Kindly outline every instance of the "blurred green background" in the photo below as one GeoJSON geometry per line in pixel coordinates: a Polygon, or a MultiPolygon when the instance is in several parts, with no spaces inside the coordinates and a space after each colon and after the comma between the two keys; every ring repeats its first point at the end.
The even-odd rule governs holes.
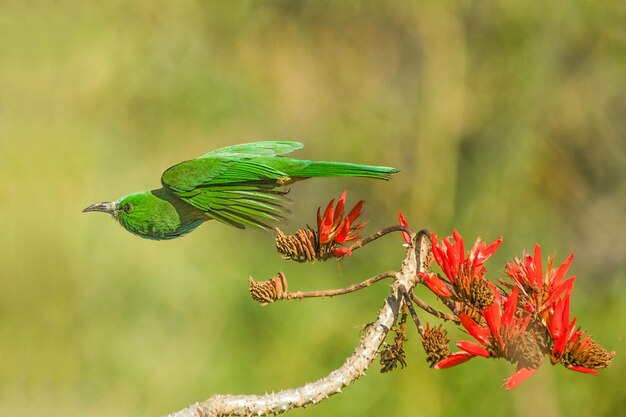
{"type": "Polygon", "coordinates": [[[106,216],[80,213],[88,204],[159,186],[160,173],[169,166],[225,145],[264,139],[300,140],[307,146],[296,157],[394,165],[403,170],[390,183],[355,179],[306,181],[293,188],[289,231],[314,220],[315,209],[348,188],[348,204],[364,198],[368,232],[395,222],[400,208],[415,228],[427,227],[444,236],[456,227],[471,242],[478,235],[489,241],[502,234],[505,242],[489,265],[493,278],[502,277],[503,263],[539,242],[547,254],[556,253],[559,263],[571,252],[577,254],[570,272],[578,276],[572,302],[580,324],[608,349],[618,351],[613,366],[598,376],[583,375],[545,364],[535,377],[509,393],[499,385],[513,370],[510,364],[478,359],[452,370],[428,370],[415,333],[409,333],[408,369],[380,375],[378,363],[354,385],[320,405],[291,413],[295,416],[472,416],[613,416],[626,414],[624,343],[626,308],[626,2],[562,1],[543,3],[501,1],[405,2],[367,1],[181,1],[126,2],[1,1],[0,11],[0,416],[159,416],[217,393],[258,393],[301,385],[325,375],[353,351],[361,325],[373,320],[389,289],[385,283],[342,298],[281,303],[261,309],[247,294],[247,275],[262,279],[284,269],[294,290],[336,288],[400,266],[403,253],[399,235],[377,242],[341,263],[287,264],[275,254],[271,234],[208,223],[186,238],[165,242],[145,241],[128,234],[106,216]]]}

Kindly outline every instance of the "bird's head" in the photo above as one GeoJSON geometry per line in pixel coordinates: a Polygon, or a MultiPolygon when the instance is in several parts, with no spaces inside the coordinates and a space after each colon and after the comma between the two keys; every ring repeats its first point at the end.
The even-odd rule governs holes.
{"type": "Polygon", "coordinates": [[[123,197],[117,201],[111,202],[104,202],[93,204],[83,209],[83,212],[102,212],[111,214],[115,218],[119,220],[122,217],[131,216],[139,200],[133,194],[123,197]]]}
{"type": "Polygon", "coordinates": [[[202,213],[176,199],[162,189],[158,190],[139,192],[125,196],[114,202],[107,202],[97,203],[85,208],[82,212],[103,212],[111,214],[126,230],[143,238],[155,240],[173,239],[192,230],[208,218],[202,213]]]}
{"type": "Polygon", "coordinates": [[[145,238],[152,238],[151,234],[154,230],[158,221],[163,219],[159,219],[158,207],[155,207],[155,203],[158,203],[158,199],[149,192],[141,192],[125,196],[114,202],[105,202],[97,203],[85,208],[82,212],[102,212],[111,214],[122,226],[130,232],[145,238]]]}

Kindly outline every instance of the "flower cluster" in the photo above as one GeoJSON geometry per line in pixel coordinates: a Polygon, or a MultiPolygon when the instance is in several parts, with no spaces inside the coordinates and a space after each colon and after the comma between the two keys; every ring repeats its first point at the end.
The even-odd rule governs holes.
{"type": "Polygon", "coordinates": [[[568,298],[573,288],[574,276],[564,279],[573,260],[573,253],[556,269],[553,268],[554,258],[548,258],[548,265],[545,274],[543,274],[542,263],[541,250],[539,245],[535,245],[533,256],[525,255],[523,261],[517,258],[511,263],[507,263],[506,268],[506,274],[520,290],[526,301],[525,305],[526,309],[532,312],[543,316],[544,321],[547,319],[550,308],[559,300],[562,295],[568,298]]]}
{"type": "Polygon", "coordinates": [[[485,278],[485,271],[484,262],[492,256],[502,242],[501,237],[489,245],[478,239],[466,255],[463,240],[458,232],[454,229],[452,242],[445,237],[440,245],[435,234],[431,233],[432,250],[434,258],[444,273],[445,277],[433,272],[420,273],[419,276],[425,285],[438,296],[456,303],[458,308],[464,308],[473,316],[494,302],[493,284],[485,278]]]}
{"type": "Polygon", "coordinates": [[[539,366],[543,358],[541,347],[536,339],[528,330],[530,316],[515,314],[518,300],[518,291],[516,287],[501,305],[501,297],[499,292],[493,303],[481,313],[487,324],[483,327],[477,323],[464,312],[459,313],[459,318],[463,326],[479,343],[467,341],[460,341],[456,344],[462,351],[454,353],[436,364],[435,369],[441,369],[460,364],[476,356],[503,358],[517,365],[517,371],[506,382],[507,389],[511,389],[525,379],[532,375],[539,366]]]}
{"type": "Polygon", "coordinates": [[[330,200],[322,215],[320,206],[317,211],[317,231],[311,228],[299,229],[294,235],[286,235],[277,227],[276,246],[277,250],[282,254],[284,259],[289,259],[301,262],[320,260],[326,260],[332,258],[341,258],[352,254],[350,247],[341,246],[360,238],[360,230],[364,227],[364,223],[357,221],[364,204],[362,199],[345,215],[345,203],[347,192],[343,191],[335,206],[335,199],[330,200]]]}
{"type": "Polygon", "coordinates": [[[317,209],[317,217],[318,235],[320,252],[327,252],[331,251],[335,257],[351,256],[351,249],[344,247],[336,247],[339,245],[356,240],[359,236],[359,231],[364,227],[364,223],[355,223],[360,214],[364,203],[361,199],[345,217],[344,215],[346,194],[348,193],[344,191],[333,210],[334,198],[329,202],[322,217],[320,214],[321,208],[317,209]]]}
{"type": "Polygon", "coordinates": [[[501,238],[489,245],[477,240],[466,256],[462,237],[453,230],[453,241],[444,238],[440,244],[435,235],[431,234],[433,256],[445,276],[430,272],[418,274],[423,283],[453,309],[463,327],[477,342],[459,340],[456,344],[460,351],[449,354],[432,365],[438,370],[463,363],[475,357],[502,358],[516,365],[517,370],[505,383],[506,389],[511,389],[533,374],[540,365],[545,355],[549,355],[553,364],[561,364],[572,370],[588,373],[598,373],[597,369],[608,367],[615,353],[608,352],[575,326],[576,318],[570,318],[570,298],[575,277],[565,278],[573,259],[572,254],[557,268],[553,268],[554,258],[549,258],[547,269],[543,271],[540,246],[536,244],[533,256],[524,255],[524,261],[517,259],[507,265],[505,273],[512,280],[513,284],[502,282],[500,287],[487,280],[483,263],[494,253],[501,243],[501,238]]]}

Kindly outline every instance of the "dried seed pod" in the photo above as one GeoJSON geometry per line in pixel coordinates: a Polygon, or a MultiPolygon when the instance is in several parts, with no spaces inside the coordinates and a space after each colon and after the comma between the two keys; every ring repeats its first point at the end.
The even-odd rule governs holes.
{"type": "Polygon", "coordinates": [[[560,361],[569,367],[582,367],[590,369],[596,369],[605,368],[609,366],[616,352],[609,352],[596,342],[588,335],[584,335],[574,341],[569,343],[563,356],[560,361]]]}
{"type": "Polygon", "coordinates": [[[494,302],[495,298],[493,291],[487,281],[483,279],[479,279],[471,282],[469,290],[469,300],[477,310],[481,311],[488,306],[489,306],[494,302]]]}
{"type": "Polygon", "coordinates": [[[539,367],[544,357],[544,353],[535,336],[529,332],[521,333],[513,337],[508,343],[506,355],[508,360],[518,365],[518,368],[530,368],[535,369],[539,367]]]}
{"type": "Polygon", "coordinates": [[[249,277],[249,291],[253,299],[262,305],[266,305],[282,298],[287,290],[287,283],[285,275],[280,271],[277,275],[267,280],[257,282],[251,277],[249,277]]]}
{"type": "Polygon", "coordinates": [[[406,366],[405,353],[402,347],[399,347],[394,344],[385,344],[380,354],[381,373],[389,372],[397,368],[400,363],[401,369],[406,366]]]}
{"type": "Polygon", "coordinates": [[[406,357],[403,346],[406,339],[404,331],[404,327],[403,325],[394,331],[396,331],[396,335],[393,344],[389,344],[385,343],[382,347],[380,354],[381,373],[389,372],[397,368],[398,364],[400,365],[402,370],[407,364],[405,359],[406,357]]]}
{"type": "Polygon", "coordinates": [[[441,326],[431,328],[428,323],[421,341],[427,357],[426,359],[432,368],[437,363],[446,358],[452,353],[449,348],[449,339],[445,330],[441,326]]]}
{"type": "Polygon", "coordinates": [[[301,263],[318,259],[318,240],[316,235],[312,229],[308,227],[305,229],[299,229],[294,235],[286,235],[278,228],[276,228],[276,239],[275,239],[277,251],[283,255],[283,259],[290,259],[301,263]]]}

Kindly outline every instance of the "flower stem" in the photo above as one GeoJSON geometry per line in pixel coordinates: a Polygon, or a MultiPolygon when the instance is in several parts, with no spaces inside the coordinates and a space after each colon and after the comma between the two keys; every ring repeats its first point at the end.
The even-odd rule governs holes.
{"type": "Polygon", "coordinates": [[[408,308],[412,318],[417,328],[418,332],[420,336],[424,337],[424,329],[418,316],[412,304],[410,295],[409,294],[404,287],[400,287],[403,297],[404,295],[405,304],[408,308]]]}
{"type": "Polygon", "coordinates": [[[387,234],[394,232],[405,232],[411,235],[415,234],[411,229],[405,226],[401,225],[394,225],[382,229],[372,235],[360,240],[359,240],[349,247],[350,250],[353,251],[364,246],[369,243],[387,234]]]}
{"type": "Polygon", "coordinates": [[[460,320],[455,315],[442,312],[442,311],[437,310],[419,298],[414,294],[410,294],[412,301],[419,307],[432,315],[441,319],[451,321],[456,323],[460,323],[460,320]]]}

